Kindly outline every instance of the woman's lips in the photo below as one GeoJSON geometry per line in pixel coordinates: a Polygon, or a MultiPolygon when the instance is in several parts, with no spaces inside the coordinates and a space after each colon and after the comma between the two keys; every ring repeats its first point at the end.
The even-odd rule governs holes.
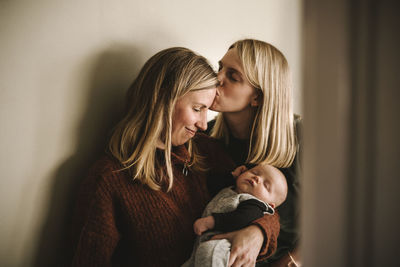
{"type": "Polygon", "coordinates": [[[218,105],[217,102],[218,102],[217,97],[218,97],[217,95],[214,99],[214,100],[210,108],[210,110],[214,110],[217,105],[218,105]]]}
{"type": "Polygon", "coordinates": [[[190,129],[185,127],[185,128],[190,135],[194,136],[196,132],[196,131],[190,129]]]}

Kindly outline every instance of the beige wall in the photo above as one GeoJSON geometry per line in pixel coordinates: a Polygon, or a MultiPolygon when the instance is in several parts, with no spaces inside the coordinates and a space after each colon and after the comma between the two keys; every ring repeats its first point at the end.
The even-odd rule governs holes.
{"type": "Polygon", "coordinates": [[[59,241],[65,238],[72,202],[77,185],[91,161],[102,152],[108,131],[118,116],[122,94],[146,59],[161,49],[172,46],[186,46],[206,56],[215,64],[234,40],[246,37],[254,37],[273,43],[285,53],[292,68],[296,90],[296,111],[300,113],[300,41],[301,1],[292,0],[206,1],[170,1],[96,0],[66,1],[58,0],[14,1],[2,0],[0,4],[0,123],[0,155],[1,173],[0,196],[1,213],[0,220],[0,266],[47,266],[57,257],[63,248],[59,241]]]}

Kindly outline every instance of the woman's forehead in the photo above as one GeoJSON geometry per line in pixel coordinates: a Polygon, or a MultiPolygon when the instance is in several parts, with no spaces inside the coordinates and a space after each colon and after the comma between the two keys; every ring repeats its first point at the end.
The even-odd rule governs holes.
{"type": "Polygon", "coordinates": [[[211,105],[210,102],[212,103],[213,100],[215,96],[216,90],[216,86],[215,88],[207,89],[192,91],[189,92],[181,98],[193,103],[200,104],[207,106],[211,105]]]}
{"type": "Polygon", "coordinates": [[[222,64],[227,67],[233,68],[241,72],[243,71],[242,64],[237,54],[237,50],[236,48],[232,48],[231,50],[230,48],[221,60],[222,64]]]}

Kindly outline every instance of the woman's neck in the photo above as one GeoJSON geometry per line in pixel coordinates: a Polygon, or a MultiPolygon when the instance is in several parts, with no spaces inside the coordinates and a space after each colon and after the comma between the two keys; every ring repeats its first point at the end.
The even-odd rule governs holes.
{"type": "Polygon", "coordinates": [[[239,112],[229,112],[223,113],[224,118],[228,126],[231,133],[235,138],[242,139],[250,139],[251,129],[255,115],[256,109],[254,108],[248,108],[239,112]]]}

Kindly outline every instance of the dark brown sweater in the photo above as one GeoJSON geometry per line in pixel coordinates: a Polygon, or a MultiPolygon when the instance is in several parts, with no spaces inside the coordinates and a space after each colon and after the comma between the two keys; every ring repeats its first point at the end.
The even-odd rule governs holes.
{"type": "MultiPolygon", "coordinates": [[[[173,148],[172,161],[174,172],[174,182],[171,192],[155,191],[137,181],[133,181],[126,172],[114,172],[122,167],[113,157],[106,156],[95,163],[88,176],[83,182],[77,202],[77,207],[73,225],[74,249],[73,266],[179,266],[187,260],[190,256],[195,238],[193,227],[194,221],[201,216],[202,212],[210,198],[207,187],[205,173],[197,174],[192,171],[185,177],[182,173],[183,164],[189,155],[184,145],[173,148]]],[[[207,164],[213,172],[225,172],[233,168],[233,163],[215,140],[200,134],[196,139],[202,154],[206,156],[207,164]]],[[[264,257],[272,255],[276,248],[276,241],[279,231],[279,222],[278,215],[265,216],[254,223],[263,230],[265,242],[261,253],[264,257]]]]}

